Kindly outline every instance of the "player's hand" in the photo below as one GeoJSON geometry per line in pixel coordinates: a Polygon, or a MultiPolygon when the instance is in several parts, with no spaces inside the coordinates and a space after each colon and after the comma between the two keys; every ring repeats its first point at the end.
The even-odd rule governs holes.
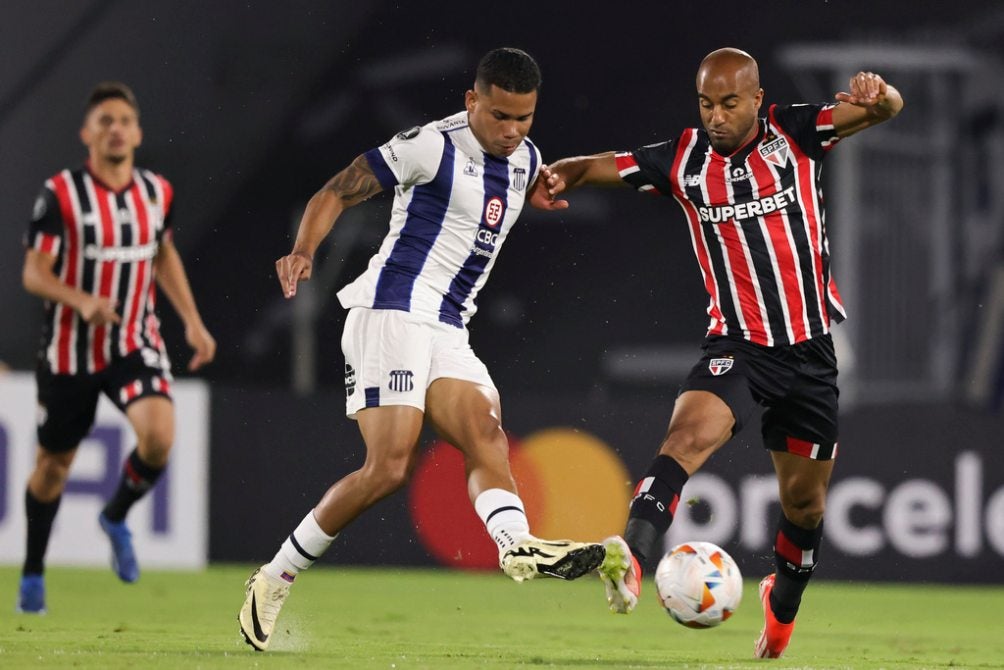
{"type": "Polygon", "coordinates": [[[185,333],[186,342],[194,350],[194,354],[187,367],[189,371],[194,371],[209,363],[214,359],[217,345],[215,340],[202,323],[202,322],[186,326],[185,333]]]}
{"type": "Polygon", "coordinates": [[[312,258],[303,252],[294,252],[281,258],[276,261],[276,272],[285,298],[291,298],[295,296],[298,282],[310,280],[312,269],[312,258]]]}
{"type": "Polygon", "coordinates": [[[79,306],[78,311],[82,319],[91,325],[98,326],[102,326],[110,323],[117,324],[121,323],[121,318],[115,310],[118,302],[112,299],[88,294],[79,306]]]}
{"type": "Polygon", "coordinates": [[[555,199],[555,196],[565,190],[565,183],[556,172],[552,171],[548,166],[544,165],[540,169],[538,177],[534,183],[529,199],[530,205],[538,209],[550,211],[567,209],[569,205],[567,200],[555,199]]]}
{"type": "Polygon", "coordinates": [[[881,76],[871,72],[859,72],[849,79],[849,92],[838,92],[835,96],[836,100],[863,108],[878,114],[884,115],[888,110],[887,96],[888,86],[881,76]]]}

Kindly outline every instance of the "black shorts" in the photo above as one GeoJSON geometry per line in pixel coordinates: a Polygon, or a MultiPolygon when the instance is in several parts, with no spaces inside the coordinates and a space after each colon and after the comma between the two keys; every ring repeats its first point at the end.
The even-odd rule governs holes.
{"type": "Polygon", "coordinates": [[[123,412],[133,401],[150,396],[162,396],[170,400],[170,375],[158,365],[151,366],[146,363],[139,350],[128,356],[114,361],[101,371],[93,374],[54,374],[43,364],[36,370],[37,396],[39,408],[37,432],[38,443],[50,452],[63,452],[75,449],[90,431],[95,419],[99,397],[102,392],[123,412]]]}
{"type": "Polygon", "coordinates": [[[831,336],[825,335],[793,345],[768,347],[725,336],[709,336],[703,346],[705,353],[701,361],[691,370],[680,391],[701,390],[711,392],[723,400],[731,409],[736,421],[733,434],[737,433],[753,416],[758,406],[764,408],[761,428],[765,447],[771,450],[788,452],[820,460],[829,460],[836,456],[838,432],[838,397],[836,361],[831,336]]]}

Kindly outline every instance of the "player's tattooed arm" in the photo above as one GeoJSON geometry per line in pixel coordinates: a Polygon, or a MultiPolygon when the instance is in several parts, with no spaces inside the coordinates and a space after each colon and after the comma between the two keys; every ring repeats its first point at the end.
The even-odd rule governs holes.
{"type": "Polygon", "coordinates": [[[380,192],[382,188],[365,157],[361,154],[352,163],[329,180],[308,202],[300,223],[292,251],[276,261],[276,271],[284,295],[288,298],[295,296],[298,283],[309,279],[312,273],[312,265],[315,252],[345,209],[359,203],[380,192]]]}
{"type": "Polygon", "coordinates": [[[350,165],[330,179],[322,189],[332,193],[341,199],[345,207],[353,206],[367,199],[380,192],[382,188],[365,157],[360,154],[350,165]]]}

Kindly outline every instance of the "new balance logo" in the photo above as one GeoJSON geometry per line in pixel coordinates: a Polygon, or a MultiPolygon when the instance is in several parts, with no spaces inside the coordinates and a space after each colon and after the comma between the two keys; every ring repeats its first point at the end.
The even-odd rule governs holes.
{"type": "Polygon", "coordinates": [[[390,377],[389,386],[390,390],[397,392],[410,392],[414,389],[413,372],[409,370],[394,370],[389,373],[390,377]]]}

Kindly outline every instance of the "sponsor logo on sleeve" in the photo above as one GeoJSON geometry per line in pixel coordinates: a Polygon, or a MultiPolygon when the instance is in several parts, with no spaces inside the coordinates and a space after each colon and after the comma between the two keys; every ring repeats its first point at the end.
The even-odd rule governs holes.
{"type": "Polygon", "coordinates": [[[396,138],[402,140],[408,140],[412,139],[418,135],[421,130],[421,126],[415,126],[407,130],[401,132],[396,135],[396,138]]]}

